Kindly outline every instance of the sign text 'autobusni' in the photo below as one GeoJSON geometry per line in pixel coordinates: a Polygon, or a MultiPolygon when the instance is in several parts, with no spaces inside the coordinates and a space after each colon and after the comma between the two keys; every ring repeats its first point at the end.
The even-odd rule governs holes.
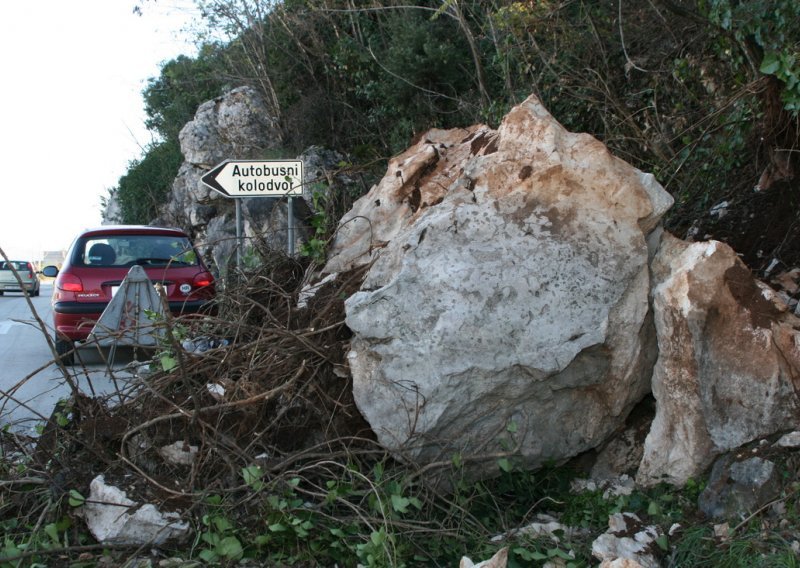
{"type": "Polygon", "coordinates": [[[303,164],[302,160],[268,160],[264,161],[248,160],[226,160],[201,177],[202,182],[212,189],[228,197],[283,196],[297,196],[302,194],[303,164]]]}

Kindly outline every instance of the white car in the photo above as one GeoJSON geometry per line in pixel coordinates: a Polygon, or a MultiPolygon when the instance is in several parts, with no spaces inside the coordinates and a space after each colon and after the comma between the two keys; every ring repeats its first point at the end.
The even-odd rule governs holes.
{"type": "Polygon", "coordinates": [[[27,261],[0,261],[0,296],[9,291],[21,292],[20,284],[11,267],[15,269],[21,280],[24,288],[30,296],[39,296],[40,290],[40,282],[38,276],[39,273],[35,270],[32,263],[27,261]]]}

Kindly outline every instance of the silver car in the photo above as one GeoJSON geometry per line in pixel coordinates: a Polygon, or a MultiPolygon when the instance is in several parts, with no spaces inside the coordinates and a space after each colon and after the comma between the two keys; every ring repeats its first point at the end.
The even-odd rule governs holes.
{"type": "Polygon", "coordinates": [[[0,261],[0,296],[9,291],[14,291],[21,292],[20,284],[14,273],[13,266],[22,282],[24,288],[30,296],[39,296],[40,290],[40,283],[38,273],[31,262],[25,261],[0,261]]]}

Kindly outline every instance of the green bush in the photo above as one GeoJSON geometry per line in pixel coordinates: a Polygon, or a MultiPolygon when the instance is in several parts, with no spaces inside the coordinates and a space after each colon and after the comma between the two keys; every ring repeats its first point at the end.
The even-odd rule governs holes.
{"type": "Polygon", "coordinates": [[[122,222],[126,224],[147,224],[158,216],[158,209],[166,200],[183,159],[178,142],[170,140],[150,145],[141,159],[132,161],[129,166],[127,173],[120,178],[117,186],[111,190],[111,196],[117,200],[120,206],[122,222]]]}
{"type": "Polygon", "coordinates": [[[199,105],[218,96],[224,92],[226,84],[222,75],[224,50],[215,44],[205,44],[196,57],[180,56],[162,65],[159,77],[149,79],[147,86],[142,92],[147,118],[145,122],[146,126],[166,141],[177,141],[181,128],[192,119],[199,105]]]}

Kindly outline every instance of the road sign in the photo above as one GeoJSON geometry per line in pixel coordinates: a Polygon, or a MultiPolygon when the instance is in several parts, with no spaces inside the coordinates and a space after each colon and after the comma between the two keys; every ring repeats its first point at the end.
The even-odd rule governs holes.
{"type": "Polygon", "coordinates": [[[216,191],[228,197],[236,198],[266,196],[280,197],[285,196],[302,196],[303,164],[302,160],[268,160],[264,161],[250,160],[226,160],[200,178],[204,184],[216,191]]]}
{"type": "MultiPolygon", "coordinates": [[[[280,197],[287,196],[287,249],[290,256],[294,256],[294,221],[292,196],[302,196],[303,168],[303,160],[226,160],[218,165],[200,179],[205,185],[227,197],[237,198],[252,197],[280,197]]],[[[242,222],[241,201],[236,199],[236,210],[237,266],[241,266],[242,234],[242,222]]]]}

